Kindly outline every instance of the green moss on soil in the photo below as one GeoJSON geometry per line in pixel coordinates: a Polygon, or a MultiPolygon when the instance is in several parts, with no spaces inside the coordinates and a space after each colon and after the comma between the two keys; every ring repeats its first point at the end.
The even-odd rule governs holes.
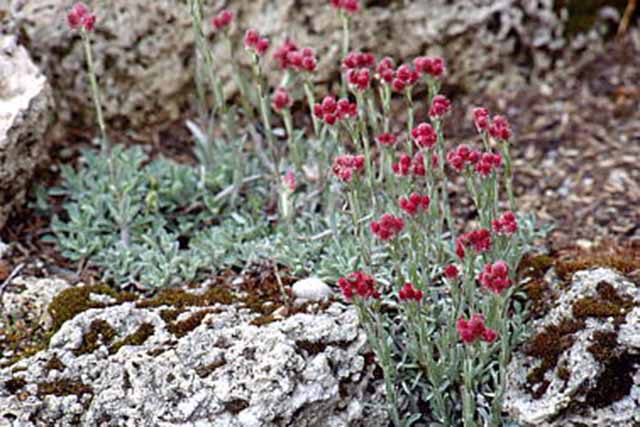
{"type": "Polygon", "coordinates": [[[67,379],[56,381],[39,383],[37,394],[39,398],[49,395],[54,395],[59,397],[64,396],[73,395],[80,396],[84,394],[93,394],[93,389],[79,381],[67,379]]]}
{"type": "Polygon", "coordinates": [[[123,346],[139,346],[145,343],[149,337],[150,337],[154,334],[155,330],[154,326],[149,323],[142,323],[136,330],[136,331],[122,339],[114,343],[109,349],[110,354],[114,354],[118,352],[123,346]]]}
{"type": "Polygon", "coordinates": [[[195,294],[178,288],[166,289],[162,290],[158,294],[151,298],[140,301],[135,305],[140,308],[152,308],[164,306],[172,307],[175,309],[183,309],[191,307],[197,307],[210,306],[217,303],[225,305],[228,305],[234,302],[234,298],[230,291],[222,287],[212,287],[202,294],[195,294]]]}
{"type": "Polygon", "coordinates": [[[555,264],[556,272],[563,281],[570,281],[574,273],[580,271],[600,267],[615,269],[621,273],[628,274],[636,270],[640,269],[640,259],[632,254],[618,253],[614,254],[600,253],[578,255],[575,259],[567,260],[558,260],[555,264]]]}
{"type": "Polygon", "coordinates": [[[117,335],[117,333],[113,327],[106,321],[101,319],[94,319],[89,326],[89,330],[84,335],[82,344],[78,349],[74,350],[74,355],[79,356],[85,354],[92,353],[97,350],[101,346],[110,344],[117,335]]]}

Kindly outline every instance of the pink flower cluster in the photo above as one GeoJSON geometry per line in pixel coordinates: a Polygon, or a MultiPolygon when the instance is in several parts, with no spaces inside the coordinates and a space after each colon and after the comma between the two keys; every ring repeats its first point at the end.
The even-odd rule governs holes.
{"type": "Polygon", "coordinates": [[[427,57],[423,56],[414,59],[413,63],[416,71],[422,75],[426,75],[430,76],[434,78],[438,78],[443,76],[446,70],[446,66],[444,60],[439,57],[427,57]]]}
{"type": "Polygon", "coordinates": [[[397,137],[394,135],[390,133],[383,133],[376,138],[376,140],[380,145],[385,146],[391,146],[395,145],[397,141],[397,137]]]}
{"type": "Polygon", "coordinates": [[[216,16],[212,18],[211,23],[215,30],[219,30],[227,28],[232,22],[234,18],[234,13],[226,9],[219,12],[216,16]]]}
{"type": "Polygon", "coordinates": [[[246,50],[251,50],[261,57],[266,52],[270,45],[268,39],[261,37],[258,31],[254,29],[248,29],[244,36],[244,46],[246,50]]]}
{"type": "Polygon", "coordinates": [[[295,43],[288,39],[274,52],[274,58],[278,63],[281,70],[292,69],[296,71],[303,71],[311,73],[316,71],[317,67],[317,59],[312,48],[306,47],[300,49],[295,43]]]}
{"type": "Polygon", "coordinates": [[[360,91],[364,91],[368,89],[371,83],[371,71],[367,68],[362,68],[358,69],[349,69],[346,75],[348,83],[360,91]]]}
{"type": "Polygon", "coordinates": [[[405,224],[402,218],[387,213],[382,215],[378,221],[371,221],[370,228],[373,234],[383,241],[387,241],[396,237],[404,228],[405,224]]]}
{"type": "Polygon", "coordinates": [[[435,95],[432,101],[432,104],[429,110],[429,116],[432,118],[441,118],[445,115],[451,111],[451,101],[442,95],[435,95]]]}
{"type": "Polygon", "coordinates": [[[456,255],[461,259],[465,258],[466,248],[470,247],[477,253],[482,253],[490,250],[492,241],[490,231],[483,227],[482,229],[476,230],[463,234],[456,239],[455,248],[456,255]]]}
{"type": "Polygon", "coordinates": [[[437,140],[437,135],[434,129],[430,124],[425,123],[421,123],[411,130],[411,135],[413,139],[418,146],[422,148],[426,148],[430,149],[434,146],[437,140]]]}
{"type": "MultiPolygon", "coordinates": [[[[411,87],[416,84],[420,76],[420,74],[409,65],[404,64],[397,68],[393,74],[390,82],[391,84],[391,88],[396,92],[403,92],[407,87],[411,87]]],[[[387,71],[386,75],[389,76],[387,71]]]]}
{"type": "Polygon", "coordinates": [[[67,15],[67,21],[70,28],[74,30],[81,28],[89,32],[93,31],[95,27],[96,15],[91,13],[86,5],[82,2],[78,2],[73,6],[71,10],[67,15]]]}
{"type": "Polygon", "coordinates": [[[333,163],[332,170],[334,174],[343,182],[351,182],[355,173],[361,173],[364,169],[365,163],[365,159],[363,155],[343,155],[335,158],[333,163]]]}
{"type": "Polygon", "coordinates": [[[357,13],[360,9],[360,5],[359,0],[330,0],[331,6],[337,10],[342,10],[350,14],[357,13]]]}
{"type": "MultiPolygon", "coordinates": [[[[410,175],[417,176],[425,176],[426,174],[423,151],[419,151],[412,157],[406,154],[401,154],[398,162],[392,164],[392,169],[395,175],[405,177],[410,175]]],[[[439,160],[437,154],[433,153],[432,155],[431,162],[433,168],[437,168],[439,160]]]]}
{"type": "Polygon", "coordinates": [[[456,324],[456,328],[463,343],[468,344],[474,343],[477,339],[490,343],[494,342],[498,336],[496,331],[485,326],[485,320],[483,314],[473,314],[469,320],[467,320],[462,317],[457,320],[456,324]]]}
{"type": "Polygon", "coordinates": [[[375,66],[375,57],[372,53],[354,52],[349,52],[342,62],[342,67],[347,70],[367,68],[371,68],[375,66]]]}
{"type": "Polygon", "coordinates": [[[399,298],[401,301],[405,301],[412,300],[416,302],[420,302],[424,295],[423,291],[416,289],[412,283],[406,283],[400,290],[398,293],[399,298]]]}
{"type": "Polygon", "coordinates": [[[510,140],[512,133],[508,120],[504,116],[496,115],[491,120],[488,109],[484,108],[475,108],[473,111],[473,119],[477,130],[482,133],[486,131],[494,138],[500,140],[510,140]]]}
{"type": "Polygon", "coordinates": [[[453,264],[450,264],[445,268],[443,273],[446,278],[451,280],[457,278],[459,275],[459,271],[457,266],[453,264]]]}
{"type": "Polygon", "coordinates": [[[291,107],[293,103],[293,101],[290,96],[288,92],[285,87],[281,87],[276,89],[272,97],[272,107],[278,112],[282,111],[283,109],[287,109],[291,107]]]}
{"type": "Polygon", "coordinates": [[[399,205],[402,210],[409,215],[412,216],[416,215],[418,212],[422,211],[426,212],[429,208],[430,202],[429,196],[425,195],[421,195],[415,192],[407,197],[401,197],[399,200],[399,205]]]}
{"type": "Polygon", "coordinates": [[[295,191],[297,184],[295,175],[293,171],[289,170],[285,174],[282,178],[282,182],[283,186],[292,192],[295,191]]]}
{"type": "Polygon", "coordinates": [[[380,297],[380,293],[376,288],[375,280],[370,276],[361,271],[357,271],[350,274],[345,278],[340,278],[338,281],[338,285],[341,289],[343,295],[347,300],[351,300],[356,295],[364,299],[373,298],[377,299],[380,297]]]}
{"type": "Polygon", "coordinates": [[[348,118],[352,118],[357,116],[357,104],[351,102],[345,98],[336,101],[335,97],[331,96],[326,96],[320,104],[314,104],[313,111],[314,115],[329,125],[333,125],[338,121],[348,118]]]}
{"type": "Polygon", "coordinates": [[[488,176],[494,170],[502,165],[502,158],[500,154],[495,154],[490,152],[482,153],[478,151],[470,149],[468,145],[462,144],[455,149],[447,153],[447,162],[452,168],[458,172],[462,172],[467,165],[474,165],[476,172],[484,177],[488,176]]]}
{"type": "Polygon", "coordinates": [[[499,260],[492,264],[486,264],[478,279],[483,287],[497,294],[501,293],[511,285],[511,281],[508,275],[509,272],[507,262],[499,260]]]}
{"type": "Polygon", "coordinates": [[[514,213],[510,211],[505,211],[501,217],[492,221],[492,225],[493,231],[497,234],[508,235],[512,235],[517,231],[518,227],[516,218],[514,213]]]}

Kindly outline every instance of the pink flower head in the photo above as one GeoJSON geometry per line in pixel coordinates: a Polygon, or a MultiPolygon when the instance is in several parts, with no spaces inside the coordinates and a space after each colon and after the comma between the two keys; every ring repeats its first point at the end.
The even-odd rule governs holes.
{"type": "Polygon", "coordinates": [[[432,104],[429,110],[429,116],[433,118],[441,118],[445,115],[451,111],[451,102],[444,96],[440,95],[436,95],[432,100],[432,104]]]}
{"type": "Polygon", "coordinates": [[[510,286],[512,282],[509,278],[509,270],[506,262],[499,260],[492,264],[486,264],[478,279],[483,287],[497,294],[501,293],[510,286]]]}
{"type": "Polygon", "coordinates": [[[424,296],[423,291],[416,289],[412,283],[406,283],[400,290],[398,293],[400,301],[405,301],[412,300],[416,302],[420,302],[424,296]]]}
{"type": "Polygon", "coordinates": [[[342,62],[342,67],[348,70],[352,69],[361,68],[373,68],[375,65],[375,57],[372,53],[354,52],[349,52],[342,62]]]}
{"type": "Polygon", "coordinates": [[[462,144],[455,149],[447,153],[446,159],[448,164],[455,170],[459,173],[463,170],[466,165],[477,165],[481,158],[481,153],[477,151],[471,150],[470,147],[465,144],[462,144]]]}
{"type": "Polygon", "coordinates": [[[282,183],[286,188],[292,192],[295,191],[297,184],[295,175],[293,171],[290,170],[286,172],[286,173],[282,178],[282,183]]]}
{"type": "Polygon", "coordinates": [[[391,83],[394,78],[395,74],[394,69],[394,62],[392,58],[388,57],[383,57],[379,62],[376,69],[378,76],[380,80],[387,84],[391,83]]]}
{"type": "Polygon", "coordinates": [[[323,99],[322,103],[313,105],[313,114],[324,122],[329,125],[334,125],[339,120],[343,120],[357,116],[357,106],[355,103],[351,103],[347,98],[336,101],[335,97],[328,95],[323,99]]]}
{"type": "Polygon", "coordinates": [[[290,96],[288,92],[284,87],[279,87],[274,93],[272,97],[272,107],[278,112],[282,111],[283,109],[287,109],[291,107],[293,103],[293,101],[290,96]]]}
{"type": "Polygon", "coordinates": [[[446,278],[451,280],[456,279],[459,275],[459,270],[457,266],[453,264],[449,264],[444,270],[444,275],[446,278]]]}
{"type": "Polygon", "coordinates": [[[458,237],[456,241],[456,253],[459,258],[464,258],[466,253],[465,249],[468,247],[472,247],[476,253],[483,253],[490,250],[492,241],[490,231],[484,228],[466,233],[458,237]]]}
{"type": "Polygon", "coordinates": [[[261,37],[257,30],[253,29],[248,29],[245,34],[244,39],[244,43],[245,49],[255,52],[257,55],[262,56],[266,51],[269,47],[269,43],[268,39],[261,37]]]}
{"type": "Polygon", "coordinates": [[[489,134],[494,138],[500,140],[506,141],[511,138],[512,134],[508,120],[503,116],[498,115],[493,117],[492,121],[489,127],[489,134]]]}
{"type": "Polygon", "coordinates": [[[88,8],[83,2],[77,2],[72,8],[67,15],[67,21],[70,28],[74,30],[81,28],[89,32],[93,31],[95,27],[96,18],[95,14],[90,13],[88,8]]]}
{"type": "Polygon", "coordinates": [[[484,108],[473,108],[473,118],[476,129],[481,132],[487,129],[489,124],[489,113],[488,109],[484,108]]]}
{"type": "Polygon", "coordinates": [[[355,173],[361,173],[364,169],[364,164],[365,160],[363,155],[343,155],[335,158],[333,163],[332,170],[334,174],[342,181],[347,183],[351,181],[355,173]]]}
{"type": "Polygon", "coordinates": [[[350,274],[345,278],[341,278],[338,280],[338,284],[344,296],[347,300],[351,300],[356,295],[364,299],[372,298],[377,299],[380,297],[380,293],[376,289],[376,284],[374,278],[360,271],[357,271],[350,274]]]}
{"type": "MultiPolygon", "coordinates": [[[[282,45],[276,49],[273,55],[274,58],[278,64],[279,68],[283,70],[290,68],[293,68],[292,59],[294,53],[298,53],[299,49],[297,45],[292,41],[290,39],[286,39],[282,45]]],[[[302,55],[301,54],[299,60],[300,66],[302,61],[302,55]]]]}
{"type": "Polygon", "coordinates": [[[408,154],[402,154],[399,159],[397,163],[392,164],[392,169],[395,175],[400,176],[407,176],[411,173],[412,159],[408,154]]]}
{"type": "Polygon", "coordinates": [[[387,213],[382,215],[378,221],[371,221],[370,228],[373,234],[383,241],[387,241],[394,238],[403,230],[405,225],[403,219],[387,213]]]}
{"type": "Polygon", "coordinates": [[[430,200],[429,196],[425,195],[421,195],[415,192],[408,197],[401,197],[399,200],[399,205],[401,209],[409,215],[413,216],[422,211],[426,212],[428,209],[430,204],[430,200]]]}
{"type": "Polygon", "coordinates": [[[351,14],[357,13],[360,9],[360,5],[359,0],[330,0],[330,3],[333,8],[340,11],[341,10],[351,14]]]}
{"type": "Polygon", "coordinates": [[[369,68],[361,68],[359,69],[349,69],[347,72],[347,79],[348,83],[355,87],[358,91],[364,91],[368,89],[370,85],[371,80],[371,76],[369,68]]]}
{"type": "Polygon", "coordinates": [[[463,343],[468,344],[474,343],[477,340],[481,340],[490,343],[494,342],[497,338],[497,331],[490,329],[485,326],[485,320],[483,315],[479,314],[473,314],[469,320],[467,320],[462,317],[457,320],[456,324],[456,328],[463,343]]]}
{"type": "Polygon", "coordinates": [[[219,12],[216,16],[212,18],[211,23],[215,30],[219,30],[227,28],[232,22],[234,18],[234,13],[226,9],[219,12]]]}
{"type": "Polygon", "coordinates": [[[483,153],[476,165],[476,172],[483,177],[487,177],[489,174],[502,165],[502,158],[500,154],[487,153],[483,153]]]}
{"type": "Polygon", "coordinates": [[[412,138],[419,147],[429,149],[433,147],[437,141],[437,135],[434,129],[430,124],[425,123],[421,123],[411,131],[412,138]]]}
{"type": "Polygon", "coordinates": [[[428,75],[434,78],[439,78],[444,74],[445,70],[445,63],[443,59],[439,57],[419,57],[414,60],[414,66],[417,72],[423,75],[428,75]]]}
{"type": "Polygon", "coordinates": [[[376,140],[380,145],[387,146],[394,146],[397,140],[396,136],[390,133],[383,133],[376,138],[376,140]]]}
{"type": "Polygon", "coordinates": [[[501,217],[497,219],[492,221],[492,226],[493,230],[496,234],[507,235],[511,235],[515,233],[518,229],[517,221],[515,216],[513,212],[507,210],[501,217]]]}
{"type": "Polygon", "coordinates": [[[397,69],[395,74],[396,78],[402,81],[405,86],[412,86],[416,83],[419,78],[419,73],[407,64],[401,66],[397,69]]]}

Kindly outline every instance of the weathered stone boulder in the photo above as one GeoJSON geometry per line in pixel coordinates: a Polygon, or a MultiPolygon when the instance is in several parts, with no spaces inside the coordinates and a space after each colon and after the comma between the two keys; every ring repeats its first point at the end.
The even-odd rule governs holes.
{"type": "Polygon", "coordinates": [[[291,426],[386,426],[384,410],[373,412],[362,404],[372,397],[371,365],[366,362],[366,338],[359,326],[354,308],[335,303],[319,314],[301,313],[260,326],[250,323],[259,316],[246,309],[219,305],[178,310],[165,306],[141,308],[134,301],[86,311],[66,322],[52,338],[47,349],[0,371],[0,423],[11,422],[20,426],[56,425],[127,426],[291,426]]]}
{"type": "Polygon", "coordinates": [[[0,228],[4,225],[10,214],[24,202],[28,182],[33,176],[36,166],[42,162],[46,154],[44,137],[50,123],[50,109],[52,104],[50,88],[45,77],[31,60],[27,51],[16,43],[15,37],[0,34],[0,228]]]}
{"type": "MultiPolygon", "coordinates": [[[[461,2],[445,0],[420,0],[409,2],[373,2],[353,19],[352,48],[392,56],[401,61],[425,54],[442,54],[449,63],[448,83],[469,89],[475,89],[519,83],[551,65],[549,55],[563,46],[563,23],[554,12],[554,0],[472,0],[461,2]]],[[[177,118],[184,105],[193,100],[193,37],[186,3],[173,0],[98,0],[88,2],[98,13],[97,31],[93,36],[97,68],[104,91],[105,117],[115,125],[140,127],[177,118]]],[[[62,118],[85,117],[93,111],[85,75],[83,53],[79,37],[67,29],[65,18],[69,3],[56,0],[15,1],[12,14],[29,47],[52,81],[62,118]]],[[[255,27],[272,40],[272,49],[289,36],[301,45],[315,47],[320,58],[317,82],[336,81],[341,30],[339,21],[327,1],[303,0],[285,0],[225,1],[204,2],[208,18],[224,6],[234,10],[240,18],[233,29],[237,37],[248,27],[255,27]]],[[[226,60],[228,54],[220,43],[214,49],[214,55],[224,64],[221,73],[227,81],[231,72],[226,60]]],[[[272,83],[277,83],[282,76],[271,72],[272,83]]]]}
{"type": "Polygon", "coordinates": [[[509,367],[505,409],[524,426],[571,427],[591,427],[606,426],[635,427],[640,425],[640,286],[609,269],[601,268],[575,273],[567,288],[559,292],[553,306],[545,316],[534,322],[533,336],[514,357],[509,367]]]}

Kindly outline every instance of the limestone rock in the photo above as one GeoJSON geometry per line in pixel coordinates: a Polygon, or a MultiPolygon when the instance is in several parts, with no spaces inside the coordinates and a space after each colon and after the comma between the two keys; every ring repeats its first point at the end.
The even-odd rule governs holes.
{"type": "MultiPolygon", "coordinates": [[[[421,0],[409,2],[375,2],[353,19],[352,49],[375,52],[378,56],[389,55],[402,62],[418,55],[442,54],[450,65],[447,83],[472,90],[520,83],[551,66],[553,54],[563,46],[563,23],[554,11],[554,0],[472,0],[461,2],[445,0],[421,0]]],[[[114,125],[140,127],[177,118],[185,105],[193,100],[193,38],[186,3],[173,0],[95,0],[88,2],[98,14],[97,30],[93,37],[97,68],[104,91],[106,117],[114,125]]],[[[205,2],[205,16],[210,17],[224,6],[235,11],[240,20],[234,24],[234,35],[239,39],[246,28],[255,27],[271,39],[272,47],[268,55],[289,36],[301,45],[315,48],[320,59],[316,80],[320,83],[336,82],[341,31],[340,24],[328,1],[302,0],[284,0],[226,1],[205,2]]],[[[79,37],[67,30],[65,16],[69,3],[56,0],[17,1],[11,12],[17,26],[29,42],[29,47],[51,79],[63,118],[68,120],[73,112],[81,117],[93,112],[86,81],[82,48],[79,37]]],[[[226,49],[219,43],[214,48],[214,55],[222,65],[221,74],[227,82],[231,72],[226,49]]],[[[274,85],[280,80],[281,74],[270,73],[274,85]]],[[[229,95],[234,91],[230,83],[226,88],[229,95]]],[[[211,35],[208,22],[206,32],[211,35]]]]}
{"type": "Polygon", "coordinates": [[[333,293],[330,287],[320,279],[313,277],[303,279],[296,282],[292,285],[293,296],[298,299],[308,301],[319,301],[327,298],[333,293]]]}
{"type": "Polygon", "coordinates": [[[271,426],[386,426],[385,409],[373,412],[362,404],[371,397],[371,367],[365,361],[366,337],[359,328],[354,308],[335,303],[320,314],[299,313],[286,319],[261,326],[250,325],[249,321],[257,316],[246,310],[228,306],[191,308],[169,323],[163,321],[162,310],[168,307],[137,308],[133,302],[100,309],[91,309],[66,322],[52,338],[47,350],[0,371],[0,420],[13,420],[19,426],[55,425],[190,426],[236,427],[271,426]]]}
{"type": "Polygon", "coordinates": [[[11,212],[20,207],[24,201],[27,184],[31,179],[35,169],[45,156],[44,137],[50,122],[51,95],[49,86],[45,77],[34,64],[25,49],[17,44],[15,37],[0,34],[0,228],[3,226],[11,212]]]}
{"type": "Polygon", "coordinates": [[[635,427],[640,425],[640,287],[611,270],[603,268],[575,273],[569,287],[561,292],[552,309],[542,318],[534,322],[534,335],[513,358],[508,370],[508,382],[504,409],[524,426],[569,427],[591,427],[606,426],[635,427]]]}

